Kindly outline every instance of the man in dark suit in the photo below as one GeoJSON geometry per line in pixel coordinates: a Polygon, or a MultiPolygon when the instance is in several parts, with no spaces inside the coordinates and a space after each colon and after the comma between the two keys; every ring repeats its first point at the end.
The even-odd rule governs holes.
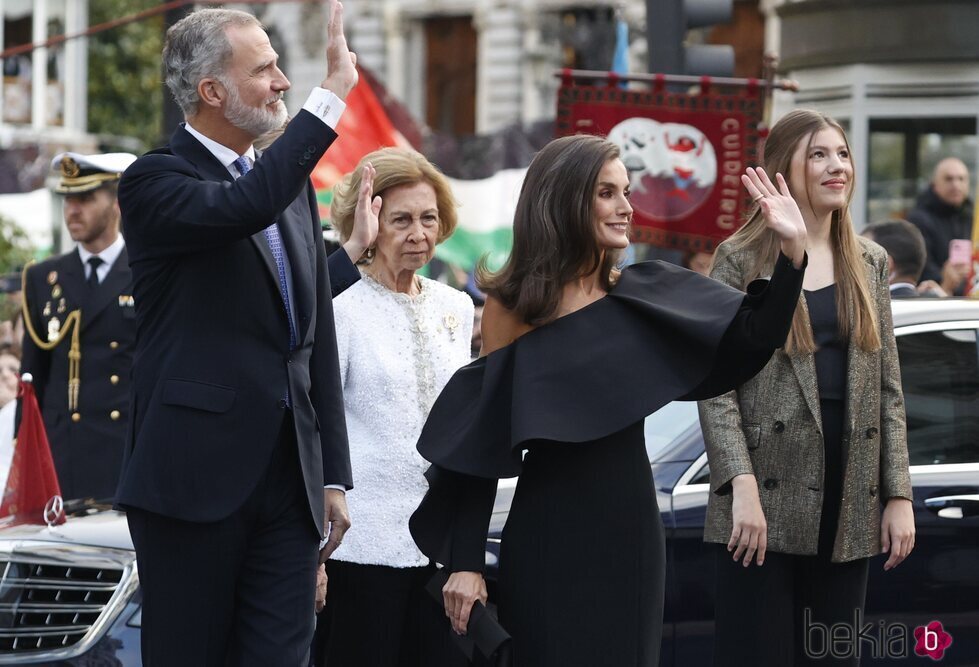
{"type": "MultiPolygon", "coordinates": [[[[349,523],[343,491],[352,486],[331,301],[331,279],[309,174],[336,135],[333,129],[358,76],[342,32],[342,8],[332,0],[326,77],[279,137],[256,161],[253,143],[260,135],[280,127],[287,117],[281,96],[290,85],[260,24],[250,14],[222,8],[193,12],[169,29],[162,57],[167,84],[187,118],[165,147],[141,157],[125,174],[118,190],[135,284],[138,342],[133,377],[133,421],[117,503],[126,509],[137,556],[142,594],[143,665],[304,665],[313,631],[314,586],[321,536],[329,536],[320,559],[338,546],[349,523]]],[[[346,253],[334,253],[329,262],[334,276],[348,283],[359,276],[346,253]]],[[[367,241],[348,253],[359,258],[367,241]]]]}
{"type": "Polygon", "coordinates": [[[89,498],[112,499],[118,481],[128,427],[130,375],[136,334],[132,281],[125,244],[119,228],[120,216],[116,193],[121,174],[137,157],[127,153],[88,155],[62,153],[51,164],[60,177],[54,192],[64,195],[64,218],[69,235],[78,246],[72,251],[27,268],[23,287],[25,324],[22,371],[32,373],[63,497],[67,499],[89,498]]]}

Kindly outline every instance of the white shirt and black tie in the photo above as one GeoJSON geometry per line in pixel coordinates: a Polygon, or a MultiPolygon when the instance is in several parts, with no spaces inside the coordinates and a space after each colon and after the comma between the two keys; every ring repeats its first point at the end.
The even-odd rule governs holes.
{"type": "Polygon", "coordinates": [[[80,245],[78,247],[79,256],[84,268],[86,283],[93,288],[104,282],[112,268],[125,246],[124,238],[120,234],[113,243],[98,253],[92,253],[80,245]]]}

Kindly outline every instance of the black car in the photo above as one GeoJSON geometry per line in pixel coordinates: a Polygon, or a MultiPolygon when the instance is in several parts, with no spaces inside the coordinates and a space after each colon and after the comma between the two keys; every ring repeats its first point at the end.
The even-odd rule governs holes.
{"type": "MultiPolygon", "coordinates": [[[[906,403],[917,534],[915,551],[898,569],[883,573],[883,556],[872,561],[865,619],[858,619],[863,639],[853,638],[866,664],[932,664],[914,654],[914,629],[938,620],[953,641],[940,662],[944,665],[979,665],[979,337],[979,301],[915,299],[895,302],[893,309],[906,403]]],[[[53,527],[24,526],[0,530],[0,664],[107,665],[125,667],[139,666],[140,597],[135,559],[124,516],[103,506],[83,506],[76,509],[64,525],[53,527]]],[[[646,419],[647,448],[657,489],[657,499],[666,531],[668,566],[662,667],[699,667],[710,664],[713,629],[713,556],[702,540],[709,474],[695,403],[671,403],[646,419]]],[[[501,481],[487,545],[487,568],[491,597],[499,552],[499,540],[516,482],[501,481]]]]}

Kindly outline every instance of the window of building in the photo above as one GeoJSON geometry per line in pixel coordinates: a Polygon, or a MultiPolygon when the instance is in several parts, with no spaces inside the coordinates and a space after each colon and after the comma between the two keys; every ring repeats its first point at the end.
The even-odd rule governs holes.
{"type": "MultiPolygon", "coordinates": [[[[4,58],[2,62],[3,72],[3,90],[2,121],[13,123],[29,123],[31,119],[32,52],[26,52],[4,58]]],[[[32,15],[28,14],[24,16],[4,16],[3,27],[3,48],[7,49],[31,43],[32,31],[32,15]]]]}
{"type": "MultiPolygon", "coordinates": [[[[34,62],[37,52],[26,51],[4,58],[2,62],[3,78],[2,118],[0,122],[22,124],[31,123],[33,116],[34,62]]],[[[34,17],[31,3],[19,2],[3,3],[3,49],[7,50],[65,34],[65,0],[48,0],[46,7],[47,16],[45,33],[35,36],[33,30],[34,17]]],[[[45,125],[56,126],[64,125],[64,50],[61,46],[46,50],[44,120],[45,125]]]]}
{"type": "Polygon", "coordinates": [[[427,125],[436,131],[455,136],[468,135],[475,133],[475,126],[477,37],[471,16],[434,18],[425,21],[426,65],[426,102],[425,113],[427,125]]]}

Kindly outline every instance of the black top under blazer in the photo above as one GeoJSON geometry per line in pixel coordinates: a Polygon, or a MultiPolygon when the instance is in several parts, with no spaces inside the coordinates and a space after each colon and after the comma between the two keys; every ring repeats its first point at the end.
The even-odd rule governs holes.
{"type": "MultiPolygon", "coordinates": [[[[313,522],[323,534],[323,484],[352,485],[333,317],[331,283],[314,192],[307,177],[337,134],[308,111],[301,111],[246,175],[236,180],[206,148],[181,126],[172,136],[169,145],[140,157],[124,174],[118,191],[134,280],[138,336],[133,372],[132,419],[117,503],[188,521],[215,521],[226,517],[241,506],[264,472],[277,439],[290,396],[302,471],[313,522]],[[275,262],[261,231],[277,219],[291,266],[299,345],[290,352],[288,323],[279,289],[275,262]]],[[[332,255],[330,265],[344,287],[360,277],[342,251],[332,255]]]]}

